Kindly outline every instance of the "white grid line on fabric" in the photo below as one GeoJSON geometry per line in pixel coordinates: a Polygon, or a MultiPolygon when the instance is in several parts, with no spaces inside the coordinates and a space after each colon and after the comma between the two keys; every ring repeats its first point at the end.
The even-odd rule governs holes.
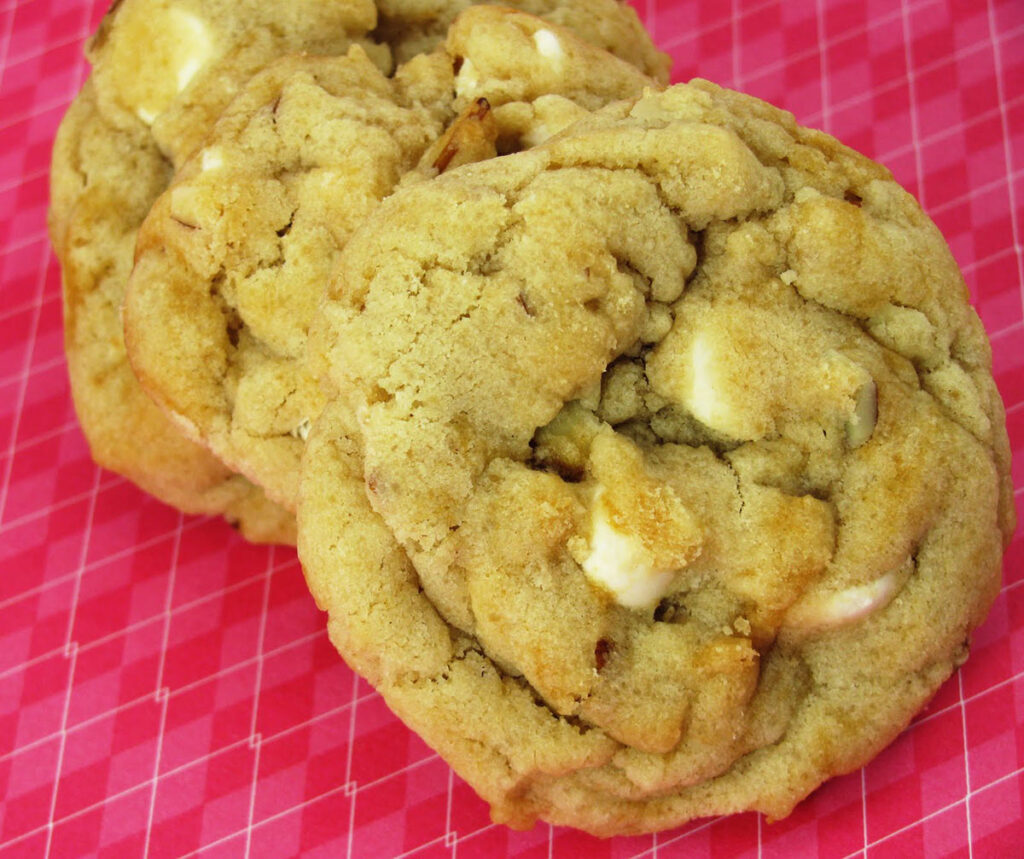
{"type": "MultiPolygon", "coordinates": [[[[173,690],[158,687],[155,692],[151,692],[82,721],[66,730],[69,735],[135,706],[156,694],[172,699],[199,686],[230,673],[249,666],[254,661],[250,659],[237,663],[229,668],[173,690]]],[[[364,695],[272,734],[261,736],[261,743],[266,744],[338,714],[357,704],[365,703],[377,697],[378,693],[371,690],[364,695]]],[[[1024,669],[964,698],[964,704],[970,704],[1000,689],[1024,678],[1024,669]]],[[[922,725],[961,708],[959,700],[947,706],[918,718],[907,727],[901,736],[908,734],[922,725]]],[[[267,651],[266,657],[277,656],[294,647],[300,646],[321,635],[323,631],[318,631],[267,651]]],[[[17,754],[53,740],[58,735],[54,733],[28,743],[0,757],[0,762],[17,754]]],[[[375,787],[397,773],[391,773],[371,782],[357,786],[357,790],[375,787]]],[[[64,651],[55,651],[26,663],[23,667],[57,656],[64,651]]],[[[1003,587],[1004,593],[1024,585],[1023,579],[1003,587]]],[[[86,652],[92,644],[80,648],[74,641],[72,645],[80,654],[86,652]]],[[[359,677],[353,673],[353,687],[358,688],[359,677]]],[[[349,737],[348,750],[354,749],[354,737],[349,737]]]]}
{"type": "Polygon", "coordinates": [[[13,29],[14,15],[14,5],[13,5],[4,10],[12,12],[7,20],[4,32],[0,37],[0,92],[3,92],[3,84],[6,70],[8,66],[7,58],[13,29]]]}
{"type": "Polygon", "coordinates": [[[22,54],[9,55],[6,63],[8,67],[40,58],[53,51],[62,49],[78,43],[84,43],[89,34],[77,34],[47,43],[38,49],[34,48],[22,54]]]}
{"type": "Polygon", "coordinates": [[[911,126],[911,141],[913,145],[915,169],[917,181],[917,196],[921,207],[927,211],[923,164],[921,152],[916,80],[917,74],[914,64],[912,45],[913,39],[911,28],[911,11],[906,0],[901,0],[900,6],[902,19],[901,23],[903,32],[904,50],[904,55],[907,72],[905,79],[908,91],[909,115],[911,126]]]}
{"type": "Polygon", "coordinates": [[[153,773],[151,780],[143,783],[143,787],[149,788],[149,806],[147,810],[147,816],[144,847],[144,855],[148,856],[150,847],[150,838],[153,824],[156,795],[163,749],[163,741],[165,734],[167,716],[170,704],[169,695],[161,694],[162,690],[158,689],[153,698],[160,706],[157,739],[157,748],[154,756],[153,773]]]}
{"type": "Polygon", "coordinates": [[[83,43],[90,33],[91,9],[89,3],[80,3],[80,10],[84,16],[78,31],[74,36],[50,43],[46,43],[43,49],[36,51],[29,51],[22,55],[8,53],[6,57],[0,58],[0,68],[7,68],[42,56],[52,50],[63,48],[76,43],[83,43]]]}
{"type": "MultiPolygon", "coordinates": [[[[972,43],[929,63],[924,64],[917,69],[917,75],[922,76],[951,65],[957,65],[975,54],[991,51],[993,42],[987,38],[972,43]]],[[[834,105],[835,110],[844,110],[906,85],[909,80],[907,74],[891,79],[881,86],[861,92],[834,105]]],[[[1024,33],[1024,27],[1018,27],[998,36],[994,40],[996,44],[1015,38],[1024,33]]],[[[816,112],[807,116],[808,123],[813,124],[819,120],[820,114],[816,112]]],[[[950,129],[942,133],[953,133],[961,126],[953,125],[950,129]]],[[[1016,98],[1010,101],[1014,103],[1020,99],[1016,98]]]]}
{"type": "Polygon", "coordinates": [[[453,851],[453,857],[457,856],[457,849],[459,844],[463,844],[483,834],[496,828],[498,824],[490,823],[461,835],[454,833],[454,839],[452,843],[453,851]]]}
{"type": "Polygon", "coordinates": [[[457,834],[452,825],[453,811],[454,771],[449,768],[446,790],[446,802],[444,842],[447,847],[454,849],[457,842],[457,834]]]}
{"type": "MultiPolygon", "coordinates": [[[[75,37],[51,44],[46,45],[45,49],[33,55],[11,58],[7,56],[0,56],[0,84],[3,79],[3,72],[12,65],[36,58],[50,51],[68,46],[77,42],[84,43],[92,33],[92,22],[96,6],[110,5],[108,0],[99,0],[91,4],[87,2],[81,3],[83,17],[75,37]]],[[[83,71],[88,67],[83,54],[77,58],[77,67],[75,77],[77,83],[72,92],[62,98],[34,105],[31,113],[0,119],[0,130],[18,122],[27,120],[51,111],[55,108],[66,107],[76,95],[84,78],[83,71]]],[[[16,0],[13,6],[18,6],[16,0]]],[[[13,25],[13,14],[11,20],[13,25]]]]}
{"type": "Polygon", "coordinates": [[[1005,185],[1011,185],[1015,181],[1024,177],[1024,167],[1016,173],[1011,175],[1003,175],[996,179],[981,185],[974,186],[970,191],[936,206],[925,210],[930,213],[939,214],[962,206],[966,203],[973,201],[992,191],[997,190],[1005,185]]]}
{"type": "MultiPolygon", "coordinates": [[[[30,332],[24,359],[24,373],[16,399],[15,412],[4,470],[3,486],[0,490],[0,529],[4,523],[14,464],[14,455],[31,368],[33,354],[36,347],[39,325],[42,314],[42,305],[50,266],[53,258],[47,245],[38,277],[36,306],[30,326],[30,332]]],[[[11,15],[3,42],[0,46],[0,89],[2,86],[7,66],[6,58],[15,16],[11,15]]],[[[81,64],[71,77],[76,92],[81,82],[81,64]]],[[[96,483],[92,489],[95,496],[96,483]]],[[[70,101],[70,95],[65,100],[70,101]]]]}
{"type": "MultiPolygon", "coordinates": [[[[970,262],[961,267],[961,271],[965,274],[972,272],[978,268],[996,261],[1014,253],[1014,248],[1003,248],[1002,250],[994,252],[981,259],[970,262]]],[[[1024,301],[1021,305],[1024,306],[1024,301]]]]}
{"type": "MultiPolygon", "coordinates": [[[[32,448],[44,443],[66,435],[77,434],[79,425],[76,419],[72,419],[61,425],[35,436],[29,438],[19,443],[15,448],[13,453],[16,457],[31,450],[32,448]]],[[[51,362],[51,370],[56,363],[63,363],[62,362],[51,362]]]]}
{"type": "MultiPolygon", "coordinates": [[[[260,574],[232,584],[219,590],[180,604],[169,609],[171,618],[250,586],[264,574],[260,574]]],[[[166,612],[125,626],[117,631],[90,641],[84,645],[76,642],[84,652],[99,647],[161,621],[166,616],[166,612]]],[[[200,523],[182,525],[180,529],[167,532],[159,537],[138,544],[136,549],[147,548],[171,538],[175,540],[200,523]]],[[[28,660],[20,666],[3,670],[0,674],[0,679],[24,667],[62,652],[62,647],[28,660]]],[[[7,607],[29,596],[38,594],[50,589],[49,583],[10,598],[0,604],[0,609],[7,607]]],[[[319,627],[316,631],[272,650],[266,656],[276,655],[289,647],[304,643],[324,633],[319,627]]],[[[124,557],[131,554],[133,550],[123,550],[113,555],[92,561],[83,568],[86,572],[104,564],[112,558],[124,557]]],[[[54,583],[65,584],[74,579],[75,573],[70,573],[54,583]]],[[[273,570],[277,572],[289,566],[291,562],[283,562],[273,570]]],[[[252,659],[237,664],[250,664],[252,659]]]]}
{"type": "Polygon", "coordinates": [[[24,7],[29,5],[35,0],[9,0],[4,6],[0,7],[0,11],[12,11],[19,7],[24,7]]]}
{"type": "MultiPolygon", "coordinates": [[[[965,799],[962,798],[929,813],[912,822],[877,839],[870,844],[868,848],[873,848],[885,843],[900,835],[965,803],[965,799]]],[[[971,795],[976,796],[1024,773],[1024,766],[1010,773],[1003,775],[975,791],[971,795]]],[[[969,847],[973,853],[973,843],[969,843],[969,847]]]]}
{"type": "MultiPolygon", "coordinates": [[[[130,547],[113,552],[88,562],[83,569],[85,573],[111,562],[119,560],[173,538],[177,531],[171,530],[138,543],[130,547]]],[[[76,573],[72,571],[0,601],[0,610],[28,597],[40,594],[48,590],[65,584],[73,579],[76,573]]],[[[90,642],[86,648],[106,642],[127,632],[133,631],[160,618],[154,617],[125,627],[118,632],[90,642]]],[[[205,519],[196,518],[182,525],[181,533],[185,533],[198,527],[204,523],[205,519]]],[[[90,493],[86,491],[78,500],[89,497],[90,493]]],[[[7,671],[0,671],[0,678],[4,677],[7,671]]],[[[106,487],[101,484],[99,492],[105,491],[106,487]]],[[[98,473],[104,473],[97,468],[98,473]]]]}
{"type": "MultiPolygon", "coordinates": [[[[253,750],[252,776],[250,788],[250,795],[247,822],[245,829],[245,842],[244,855],[247,859],[251,856],[252,846],[253,822],[255,811],[257,788],[259,781],[259,773],[262,743],[260,733],[254,733],[250,738],[250,745],[253,750]]],[[[254,704],[254,712],[258,703],[258,699],[254,704]]]]}
{"type": "MultiPolygon", "coordinates": [[[[689,31],[683,36],[668,38],[658,44],[660,49],[669,53],[689,39],[703,36],[723,26],[725,19],[689,31]]],[[[754,3],[740,13],[740,17],[747,17],[779,4],[780,0],[764,0],[766,2],[754,3]]],[[[924,0],[924,2],[937,2],[937,0],[924,0]]]]}
{"type": "Polygon", "coordinates": [[[43,228],[17,240],[18,241],[9,242],[0,247],[0,258],[25,249],[35,244],[45,244],[49,249],[49,239],[47,231],[45,227],[43,228]]]}
{"type": "Polygon", "coordinates": [[[960,704],[961,727],[964,752],[965,795],[964,797],[966,817],[968,850],[969,856],[973,858],[973,845],[971,807],[972,788],[971,784],[970,761],[969,755],[970,745],[968,737],[967,725],[966,701],[964,696],[963,677],[962,672],[957,672],[957,691],[960,704]]]}
{"type": "MultiPolygon", "coordinates": [[[[709,24],[694,30],[687,31],[686,36],[678,37],[670,37],[656,43],[658,48],[668,53],[672,53],[674,48],[678,47],[688,38],[698,38],[719,29],[725,22],[725,17],[714,24],[709,24]]],[[[753,14],[769,7],[777,4],[779,0],[765,0],[765,2],[757,4],[746,10],[746,14],[753,14]]]]}
{"type": "MultiPolygon", "coordinates": [[[[440,845],[449,846],[445,844],[445,836],[443,835],[434,838],[415,847],[396,855],[393,859],[410,859],[420,853],[433,847],[440,845]]],[[[549,843],[548,857],[552,857],[552,851],[549,843]]]]}
{"type": "MultiPolygon", "coordinates": [[[[64,815],[52,823],[52,828],[95,811],[110,803],[147,789],[154,790],[154,779],[148,779],[129,788],[108,795],[104,799],[64,815]]],[[[247,738],[226,745],[200,758],[195,759],[173,768],[161,774],[158,780],[170,778],[216,757],[244,746],[248,742],[247,738]]],[[[47,823],[0,843],[0,849],[12,846],[33,837],[50,828],[51,824],[47,823]]],[[[232,836],[238,836],[238,831],[232,836]]]]}
{"type": "MultiPolygon", "coordinates": [[[[744,81],[750,81],[784,70],[799,62],[826,53],[831,49],[837,48],[841,43],[873,31],[900,19],[901,14],[898,10],[889,13],[873,17],[870,23],[849,28],[830,38],[826,38],[824,43],[789,54],[785,58],[767,63],[744,75],[744,81]]],[[[939,0],[923,0],[910,8],[916,12],[939,4],[939,0]]],[[[857,98],[871,97],[872,93],[886,91],[880,88],[868,92],[866,96],[862,95],[857,98]]],[[[822,112],[816,111],[810,117],[820,117],[822,112]]],[[[986,43],[980,42],[976,44],[980,50],[986,43]]],[[[905,78],[893,79],[902,83],[905,78]]],[[[935,63],[936,68],[944,63],[935,63]]],[[[841,101],[837,106],[845,104],[841,101]]]]}
{"type": "Polygon", "coordinates": [[[28,112],[13,113],[0,119],[0,131],[6,130],[16,125],[28,122],[46,114],[56,111],[63,112],[70,103],[73,96],[62,95],[38,102],[28,112]]]}
{"type": "Polygon", "coordinates": [[[863,847],[860,853],[866,859],[869,840],[869,834],[867,816],[867,797],[866,774],[866,767],[861,767],[859,777],[861,796],[862,829],[863,843],[863,847]]]}
{"type": "Polygon", "coordinates": [[[4,193],[14,190],[39,179],[46,177],[49,173],[49,166],[47,166],[36,170],[17,174],[13,178],[0,181],[0,193],[4,193]]]}
{"type": "MultiPolygon", "coordinates": [[[[352,775],[354,760],[354,751],[356,732],[356,726],[359,698],[358,692],[359,676],[353,671],[351,697],[351,708],[349,722],[348,742],[346,752],[345,779],[346,788],[352,784],[352,775]]],[[[350,822],[347,839],[346,854],[348,858],[352,856],[355,825],[355,810],[358,796],[353,794],[350,806],[350,822]]]]}
{"type": "MultiPolygon", "coordinates": [[[[358,797],[352,794],[349,806],[349,811],[348,826],[346,842],[346,855],[347,859],[351,859],[352,855],[354,831],[355,831],[355,819],[356,805],[358,797]]],[[[343,788],[347,791],[349,787],[348,781],[343,788]]]]}
{"type": "MultiPolygon", "coordinates": [[[[917,69],[918,76],[923,76],[949,65],[958,64],[974,54],[992,49],[992,41],[980,40],[946,55],[941,59],[923,65],[917,69]]],[[[853,107],[878,96],[900,88],[908,83],[908,77],[904,75],[890,79],[886,84],[873,89],[868,89],[833,105],[834,113],[853,107]]],[[[995,43],[1007,41],[1024,33],[1024,27],[1018,27],[997,37],[995,43]]],[[[805,120],[810,126],[820,121],[820,113],[816,112],[808,115],[805,120]]],[[[950,128],[933,136],[938,136],[956,132],[961,126],[953,124],[950,128]]],[[[1020,98],[1015,98],[1010,103],[1016,103],[1020,98]]]]}
{"type": "Polygon", "coordinates": [[[823,119],[823,130],[827,133],[831,133],[831,114],[830,110],[831,96],[831,89],[829,77],[828,54],[828,43],[825,18],[824,0],[815,0],[816,6],[816,22],[819,50],[820,79],[821,99],[823,119]]]}
{"type": "MultiPolygon", "coordinates": [[[[1005,112],[1006,108],[1014,107],[1024,102],[1024,93],[1008,100],[999,107],[988,110],[970,117],[967,121],[957,124],[953,124],[948,127],[924,137],[919,141],[921,148],[929,146],[973,128],[1005,112]]],[[[905,144],[873,157],[881,162],[911,153],[914,149],[914,144],[905,144]]],[[[1019,30],[1024,35],[1024,26],[1019,30]]]]}
{"type": "MultiPolygon", "coordinates": [[[[114,707],[77,722],[65,731],[71,735],[111,718],[121,712],[129,710],[148,700],[170,701],[200,686],[249,666],[252,660],[236,664],[216,674],[199,679],[192,683],[172,690],[168,687],[157,687],[136,698],[123,702],[114,707]]],[[[261,737],[261,743],[268,743],[343,712],[351,706],[352,702],[347,702],[275,733],[261,737]]],[[[59,735],[59,731],[36,739],[0,756],[0,762],[52,741],[59,735]]],[[[318,631],[269,651],[267,657],[277,655],[320,636],[322,632],[318,631]]],[[[66,653],[60,649],[33,660],[32,663],[44,661],[66,653]]],[[[361,703],[376,697],[376,692],[370,692],[360,698],[361,703]]],[[[89,647],[79,647],[76,641],[73,645],[79,655],[84,654],[89,647]]],[[[159,618],[146,623],[152,626],[159,618]]]]}
{"type": "MultiPolygon", "coordinates": [[[[15,400],[14,417],[10,429],[2,487],[0,487],[0,529],[4,522],[14,464],[14,452],[20,427],[32,362],[32,358],[35,350],[41,313],[41,301],[33,314],[29,329],[29,336],[26,343],[23,361],[22,377],[15,400]]],[[[50,259],[48,248],[39,275],[36,294],[41,297],[47,277],[50,259]]]]}
{"type": "MultiPolygon", "coordinates": [[[[27,670],[37,665],[60,656],[67,657],[67,648],[63,646],[46,653],[32,658],[16,666],[6,669],[0,673],[0,681],[9,677],[27,670]]],[[[17,752],[37,744],[34,742],[31,744],[23,747],[17,748],[10,752],[0,755],[0,762],[11,756],[17,752]]],[[[50,740],[57,735],[54,733],[42,739],[44,740],[50,740]]]]}
{"type": "MultiPolygon", "coordinates": [[[[987,0],[987,15],[991,40],[997,95],[1000,106],[1004,156],[1007,175],[1014,173],[1010,126],[1008,118],[1004,76],[1005,72],[1002,60],[1001,44],[998,38],[995,11],[992,0],[987,0]]],[[[1024,305],[1024,253],[1017,210],[1016,188],[1012,180],[1009,185],[1011,227],[1013,238],[1013,250],[1017,260],[1018,283],[1023,307],[1024,305]]]]}
{"type": "MultiPolygon", "coordinates": [[[[498,828],[498,824],[490,823],[461,836],[457,836],[454,846],[453,857],[457,856],[457,849],[459,844],[463,844],[485,833],[498,828]]],[[[657,852],[650,854],[655,859],[657,859],[657,852]]]]}
{"type": "Polygon", "coordinates": [[[740,38],[740,22],[741,14],[739,10],[739,0],[731,0],[730,32],[732,44],[731,57],[731,71],[733,87],[739,89],[742,78],[741,71],[741,55],[739,50],[740,38]]]}
{"type": "MultiPolygon", "coordinates": [[[[355,807],[359,792],[378,786],[395,777],[405,775],[439,759],[438,755],[434,754],[421,760],[411,763],[380,778],[362,785],[355,785],[350,782],[343,783],[286,808],[256,822],[250,827],[253,831],[325,799],[343,793],[352,797],[349,815],[354,815],[355,807]]],[[[225,751],[240,747],[243,743],[248,742],[248,738],[225,747],[212,754],[196,760],[163,774],[161,778],[180,772],[225,751]]],[[[202,845],[200,851],[209,849],[237,838],[247,831],[243,828],[225,835],[215,840],[202,845]]],[[[349,822],[349,842],[354,831],[353,821],[349,822]]],[[[420,845],[415,849],[421,849],[425,845],[420,845]]]]}
{"type": "MultiPolygon", "coordinates": [[[[59,501],[6,522],[0,522],[0,535],[46,516],[53,512],[61,510],[80,502],[89,497],[90,492],[86,491],[64,498],[59,501]]],[[[102,475],[99,491],[104,493],[129,482],[125,477],[98,467],[96,468],[102,475]]],[[[204,517],[205,520],[214,517],[204,517]]]]}
{"type": "Polygon", "coordinates": [[[261,610],[257,633],[257,649],[255,661],[256,666],[253,696],[253,709],[250,722],[250,734],[255,737],[258,733],[257,728],[259,709],[259,701],[261,690],[265,658],[264,650],[268,616],[270,608],[270,594],[275,566],[274,559],[275,547],[271,546],[268,551],[267,564],[262,574],[264,585],[261,597],[261,610]]]}
{"type": "MultiPolygon", "coordinates": [[[[273,814],[255,824],[253,830],[277,820],[311,804],[350,789],[350,784],[338,786],[273,814]]],[[[108,802],[120,799],[152,786],[148,780],[112,795],[101,801],[73,812],[55,821],[54,827],[94,811],[108,802]]],[[[869,849],[887,841],[918,825],[963,803],[965,799],[959,799],[877,839],[868,845],[869,849]]],[[[229,744],[207,755],[176,767],[160,775],[160,779],[171,777],[217,756],[241,747],[250,741],[246,738],[229,744]]],[[[382,778],[358,787],[356,792],[377,786],[389,779],[412,771],[437,760],[439,756],[434,755],[408,765],[382,778]]],[[[659,845],[665,847],[678,843],[718,822],[723,818],[708,818],[705,823],[659,845]]],[[[0,848],[12,846],[33,837],[46,829],[48,825],[43,825],[6,841],[0,843],[0,848]]],[[[999,777],[973,792],[975,796],[1023,773],[1024,766],[1012,772],[999,777]]],[[[238,837],[244,830],[239,830],[202,846],[206,849],[238,837]]],[[[456,840],[463,841],[495,826],[490,824],[456,840]]],[[[634,855],[634,859],[641,859],[652,855],[652,848],[634,855]]],[[[852,852],[849,857],[861,855],[862,850],[852,852]]]]}
{"type": "Polygon", "coordinates": [[[251,744],[254,750],[252,777],[250,788],[249,805],[245,835],[245,854],[246,859],[251,855],[252,839],[252,830],[255,812],[261,748],[263,740],[260,733],[257,729],[265,658],[264,650],[268,617],[270,609],[270,594],[274,571],[275,547],[271,546],[268,552],[267,564],[264,573],[264,587],[262,596],[261,611],[257,636],[257,657],[250,727],[251,744]]]}
{"type": "MultiPolygon", "coordinates": [[[[61,355],[44,362],[35,363],[24,373],[17,373],[0,379],[0,386],[9,386],[51,370],[66,363],[63,353],[61,355]]],[[[41,304],[24,305],[21,312],[37,308],[41,309],[50,299],[44,298],[41,304]]],[[[15,448],[15,452],[20,450],[27,444],[24,442],[15,448]]]]}
{"type": "Polygon", "coordinates": [[[74,683],[74,675],[77,662],[77,649],[72,645],[68,654],[71,663],[69,667],[67,686],[61,724],[60,739],[58,745],[58,752],[52,789],[48,821],[45,827],[47,835],[44,854],[47,858],[51,855],[53,834],[56,823],[55,818],[64,757],[67,741],[67,733],[64,729],[67,722],[74,683]]]}
{"type": "Polygon", "coordinates": [[[988,335],[990,341],[996,341],[1024,326],[1024,318],[995,331],[988,335]]]}
{"type": "MultiPolygon", "coordinates": [[[[709,828],[722,820],[722,817],[714,817],[708,819],[703,823],[678,835],[672,837],[660,843],[658,848],[666,848],[680,843],[696,834],[709,828]]],[[[647,857],[654,857],[653,847],[632,855],[630,859],[647,859],[647,857]]]]}
{"type": "Polygon", "coordinates": [[[180,552],[183,517],[180,513],[178,519],[178,526],[172,546],[164,604],[162,641],[155,683],[154,699],[161,704],[161,714],[156,744],[153,767],[152,786],[150,792],[144,843],[144,856],[148,856],[150,851],[152,831],[155,815],[156,799],[162,759],[166,722],[166,715],[169,705],[170,695],[163,683],[173,612],[174,593],[180,552]]]}
{"type": "MultiPolygon", "coordinates": [[[[94,478],[85,521],[85,533],[82,540],[80,556],[72,577],[72,593],[69,610],[65,643],[65,648],[74,646],[77,651],[77,645],[74,641],[73,634],[76,620],[82,580],[91,542],[101,472],[97,469],[94,474],[94,478]]],[[[66,721],[61,729],[66,728],[66,721]]]]}

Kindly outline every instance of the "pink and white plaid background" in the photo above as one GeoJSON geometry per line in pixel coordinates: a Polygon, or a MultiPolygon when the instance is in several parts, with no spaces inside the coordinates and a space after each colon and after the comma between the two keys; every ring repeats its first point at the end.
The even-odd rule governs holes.
{"type": "MultiPolygon", "coordinates": [[[[771,825],[754,814],[696,823],[675,832],[604,842],[544,825],[520,834],[490,824],[484,804],[341,663],[325,638],[324,621],[307,595],[293,551],[250,547],[219,521],[185,518],[92,464],[74,418],[62,354],[59,274],[45,235],[49,148],[62,112],[87,74],[80,47],[104,10],[105,0],[0,0],[0,802],[0,856],[342,855],[493,856],[859,855],[1024,855],[1024,539],[1019,534],[1006,558],[1004,587],[966,665],[903,736],[868,767],[819,789],[791,818],[771,825]]],[[[659,45],[674,55],[677,81],[700,75],[771,100],[884,163],[918,196],[953,247],[993,341],[996,378],[1007,404],[1019,511],[1024,496],[1024,2],[1020,0],[639,0],[638,6],[659,45]]]]}

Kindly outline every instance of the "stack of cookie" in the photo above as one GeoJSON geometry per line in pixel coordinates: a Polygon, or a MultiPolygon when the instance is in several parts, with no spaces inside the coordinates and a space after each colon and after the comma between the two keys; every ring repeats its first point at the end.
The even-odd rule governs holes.
{"type": "Polygon", "coordinates": [[[252,540],[296,540],[312,594],[328,613],[331,638],[347,661],[490,802],[495,820],[526,827],[539,818],[606,834],[664,829],[694,817],[755,808],[779,818],[825,779],[860,766],[897,734],[960,662],[998,587],[1002,547],[1014,528],[1007,435],[985,335],[942,236],[883,168],[765,103],[700,81],[666,88],[667,66],[629,8],[614,0],[523,0],[516,9],[424,0],[305,2],[126,0],[113,8],[89,47],[95,72],[63,123],[55,149],[51,230],[64,273],[68,360],[77,409],[97,460],[185,511],[225,514],[252,540]]]}

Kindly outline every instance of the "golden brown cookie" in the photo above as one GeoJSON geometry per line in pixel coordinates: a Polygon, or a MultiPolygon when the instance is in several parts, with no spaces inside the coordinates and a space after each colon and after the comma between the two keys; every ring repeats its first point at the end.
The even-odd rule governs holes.
{"type": "Polygon", "coordinates": [[[971,636],[998,591],[1001,553],[1014,519],[1003,409],[991,378],[989,347],[954,261],[936,228],[884,169],[763,102],[698,81],[607,108],[534,149],[460,168],[395,193],[346,245],[322,318],[336,398],[313,429],[305,455],[299,519],[300,557],[339,651],[380,690],[390,705],[491,803],[494,819],[521,827],[541,818],[605,835],[667,828],[694,817],[753,809],[781,817],[824,780],[863,765],[898,733],[967,655],[971,636]]]}
{"type": "Polygon", "coordinates": [[[525,144],[515,137],[546,134],[610,100],[638,94],[655,83],[628,64],[559,27],[523,13],[477,5],[464,12],[450,29],[445,49],[411,60],[386,78],[359,47],[344,57],[283,59],[252,79],[221,119],[201,150],[181,168],[169,190],[157,201],[139,234],[136,263],[125,298],[124,323],[130,360],[144,388],[193,439],[209,446],[219,458],[263,487],[273,500],[294,510],[305,434],[324,406],[318,378],[304,366],[307,333],[339,252],[355,229],[422,159],[418,175],[424,177],[525,144]],[[459,109],[468,113],[440,139],[459,109]]]}
{"type": "Polygon", "coordinates": [[[262,491],[234,472],[204,448],[186,439],[140,389],[127,361],[121,330],[120,303],[133,260],[135,232],[152,202],[169,180],[170,168],[147,134],[130,132],[110,124],[96,108],[92,82],[88,82],[63,120],[56,142],[52,180],[51,235],[61,263],[64,288],[65,351],[76,411],[96,463],[121,474],[160,499],[188,513],[222,514],[253,541],[294,543],[294,517],[266,499],[262,491]]]}
{"type": "MultiPolygon", "coordinates": [[[[496,5],[518,10],[533,15],[570,30],[589,43],[608,51],[639,69],[662,84],[668,84],[671,59],[655,47],[633,8],[621,0],[510,0],[496,5]]],[[[429,52],[445,39],[448,28],[457,16],[473,4],[472,0],[377,0],[379,20],[376,36],[392,47],[397,62],[403,62],[418,54],[429,52]]]]}
{"type": "Polygon", "coordinates": [[[169,182],[174,169],[196,145],[244,80],[272,58],[296,49],[343,51],[359,36],[385,67],[391,62],[386,48],[376,47],[364,35],[377,24],[374,4],[366,0],[344,0],[327,4],[306,0],[278,8],[254,0],[199,2],[195,0],[124,0],[113,5],[86,50],[94,73],[69,111],[57,135],[51,173],[50,235],[61,263],[64,291],[66,353],[76,409],[96,462],[122,474],[161,499],[189,513],[223,513],[251,539],[294,542],[294,522],[256,488],[173,427],[138,387],[125,357],[119,309],[134,255],[135,233],[152,203],[169,182]]]}

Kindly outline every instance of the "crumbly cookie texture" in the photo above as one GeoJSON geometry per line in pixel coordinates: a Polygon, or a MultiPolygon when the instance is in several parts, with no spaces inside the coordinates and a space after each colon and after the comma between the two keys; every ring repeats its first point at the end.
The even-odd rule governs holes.
{"type": "Polygon", "coordinates": [[[599,111],[537,148],[463,167],[396,193],[359,229],[343,251],[321,321],[336,398],[313,428],[304,460],[299,547],[307,577],[340,651],[491,804],[495,820],[522,827],[540,818],[605,835],[665,828],[697,816],[755,809],[781,817],[825,779],[863,765],[898,733],[967,655],[969,640],[998,590],[1001,550],[1014,527],[1005,418],[990,373],[990,349],[955,264],[938,231],[883,168],[765,103],[697,80],[599,111]]]}
{"type": "MultiPolygon", "coordinates": [[[[587,42],[611,53],[642,71],[662,84],[668,84],[671,60],[667,55],[657,50],[633,8],[620,0],[510,0],[496,5],[521,11],[568,29],[587,42]]],[[[419,54],[431,51],[445,39],[448,28],[457,16],[472,6],[471,0],[378,0],[379,24],[374,34],[392,47],[397,62],[403,62],[419,54]]]]}
{"type": "Polygon", "coordinates": [[[479,6],[466,10],[451,27],[445,49],[410,60],[392,77],[385,77],[358,46],[345,57],[283,59],[253,78],[221,119],[201,150],[181,168],[169,190],[155,203],[139,235],[135,266],[124,301],[125,336],[132,365],[143,386],[192,439],[208,445],[221,459],[262,486],[273,500],[294,510],[305,436],[325,403],[317,378],[305,365],[307,334],[339,253],[354,230],[406,175],[410,184],[465,163],[495,156],[499,148],[518,148],[536,137],[552,133],[611,99],[637,95],[655,83],[632,66],[574,36],[570,31],[523,13],[479,6]],[[542,52],[537,43],[558,47],[556,58],[542,52]],[[472,87],[459,83],[472,68],[472,87]]]}
{"type": "Polygon", "coordinates": [[[330,3],[302,2],[280,7],[250,0],[240,2],[184,0],[124,0],[113,5],[86,50],[94,72],[63,120],[56,139],[51,172],[50,234],[63,271],[66,351],[76,411],[96,462],[122,474],[161,499],[189,513],[223,513],[251,539],[294,542],[294,524],[290,516],[203,447],[185,438],[138,387],[127,360],[119,312],[132,262],[137,231],[155,198],[167,187],[173,171],[199,143],[246,78],[276,56],[295,50],[343,51],[359,36],[383,66],[391,64],[387,48],[375,47],[365,34],[377,24],[374,5],[366,0],[330,3]]]}
{"type": "Polygon", "coordinates": [[[66,359],[76,411],[96,463],[123,475],[154,496],[188,513],[223,515],[251,541],[293,543],[295,539],[294,517],[267,499],[261,490],[233,471],[203,447],[185,438],[141,390],[128,362],[121,332],[120,305],[133,260],[136,230],[153,201],[169,180],[169,166],[148,135],[115,127],[97,110],[93,84],[88,81],[62,122],[54,150],[50,231],[62,267],[66,359]]]}

